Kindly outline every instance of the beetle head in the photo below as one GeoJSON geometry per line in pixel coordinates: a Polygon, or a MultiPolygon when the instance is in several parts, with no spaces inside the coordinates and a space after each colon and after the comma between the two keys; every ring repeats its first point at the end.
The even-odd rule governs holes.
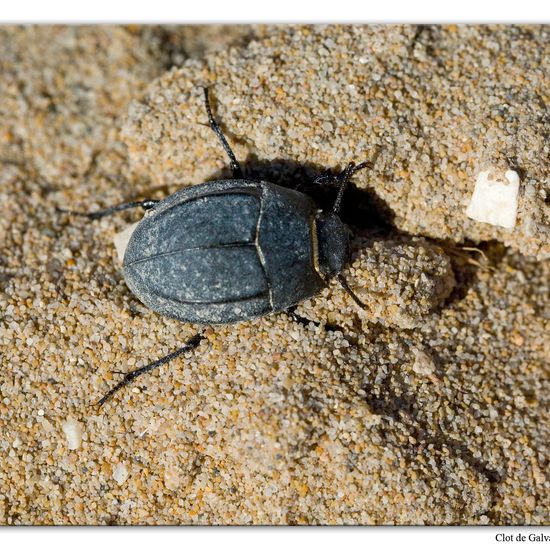
{"type": "Polygon", "coordinates": [[[339,273],[350,259],[349,236],[349,231],[340,219],[338,215],[333,213],[319,212],[316,217],[318,252],[318,267],[322,276],[327,277],[331,277],[339,273]]]}

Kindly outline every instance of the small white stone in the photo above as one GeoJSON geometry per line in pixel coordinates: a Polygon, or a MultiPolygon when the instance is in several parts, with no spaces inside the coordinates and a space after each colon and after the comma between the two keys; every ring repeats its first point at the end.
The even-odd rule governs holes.
{"type": "Polygon", "coordinates": [[[68,418],[65,422],[62,423],[62,428],[65,434],[67,441],[69,450],[75,450],[79,448],[82,440],[82,430],[81,426],[79,422],[72,418],[68,418]]]}
{"type": "Polygon", "coordinates": [[[130,225],[120,232],[114,235],[113,240],[117,253],[120,263],[123,263],[124,255],[129,241],[131,236],[139,223],[140,222],[135,223],[130,225]]]}
{"type": "Polygon", "coordinates": [[[166,487],[170,490],[176,490],[180,486],[181,480],[177,471],[173,468],[167,468],[164,473],[164,482],[166,487]]]}
{"type": "Polygon", "coordinates": [[[44,416],[45,412],[43,409],[39,409],[37,412],[38,416],[44,416]]]}
{"type": "Polygon", "coordinates": [[[425,352],[421,350],[414,350],[414,360],[412,368],[415,373],[424,376],[430,376],[434,374],[435,370],[435,366],[433,360],[430,355],[425,352]]]}
{"type": "Polygon", "coordinates": [[[465,215],[474,220],[511,229],[515,227],[518,203],[519,175],[513,170],[506,171],[503,176],[495,171],[488,170],[480,172],[477,177],[476,185],[465,215]]]}
{"type": "Polygon", "coordinates": [[[127,469],[125,465],[121,463],[117,464],[113,472],[113,477],[118,484],[121,485],[125,482],[128,477],[129,474],[127,469]]]}

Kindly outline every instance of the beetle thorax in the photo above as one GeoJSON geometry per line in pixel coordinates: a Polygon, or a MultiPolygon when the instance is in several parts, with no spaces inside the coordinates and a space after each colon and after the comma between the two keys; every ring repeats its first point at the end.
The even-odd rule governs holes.
{"type": "Polygon", "coordinates": [[[341,272],[346,263],[349,261],[350,254],[349,245],[349,234],[347,228],[336,214],[319,212],[316,217],[317,253],[316,268],[323,277],[331,277],[341,272]]]}

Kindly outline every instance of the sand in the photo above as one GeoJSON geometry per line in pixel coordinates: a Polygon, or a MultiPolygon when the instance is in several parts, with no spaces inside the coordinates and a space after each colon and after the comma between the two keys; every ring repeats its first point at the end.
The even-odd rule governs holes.
{"type": "MultiPolygon", "coordinates": [[[[545,26],[404,26],[242,26],[232,29],[157,27],[0,27],[0,323],[0,524],[549,524],[549,287],[548,120],[549,28],[545,26]],[[210,327],[200,347],[123,389],[100,410],[93,404],[128,371],[170,353],[196,332],[198,327],[161,317],[142,305],[126,288],[112,237],[142,214],[132,211],[94,222],[56,212],[55,207],[91,210],[139,197],[161,198],[181,187],[229,174],[223,151],[206,123],[200,85],[210,85],[215,110],[247,174],[288,185],[302,184],[320,171],[370,159],[375,167],[356,174],[342,216],[354,230],[352,262],[343,273],[367,307],[362,311],[336,282],[297,310],[317,323],[299,324],[282,314],[230,326],[210,327]],[[480,170],[515,170],[521,177],[516,227],[511,230],[469,219],[464,213],[480,170]]],[[[320,191],[315,196],[326,206],[334,195],[320,191]]]]}

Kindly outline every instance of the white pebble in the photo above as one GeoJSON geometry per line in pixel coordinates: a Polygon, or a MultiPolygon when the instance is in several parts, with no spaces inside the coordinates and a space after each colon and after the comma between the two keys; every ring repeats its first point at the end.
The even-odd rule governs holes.
{"type": "Polygon", "coordinates": [[[73,418],[69,418],[64,422],[62,424],[62,428],[65,434],[67,441],[69,450],[75,450],[79,448],[82,440],[82,431],[81,424],[73,418]]]}
{"type": "Polygon", "coordinates": [[[518,201],[519,179],[517,172],[510,170],[506,171],[503,176],[495,171],[488,170],[480,172],[477,177],[476,185],[465,215],[474,220],[511,229],[515,226],[518,201]]]}
{"type": "Polygon", "coordinates": [[[176,490],[180,486],[181,480],[178,473],[175,469],[169,468],[165,470],[164,477],[164,482],[166,487],[170,490],[176,490]]]}
{"type": "Polygon", "coordinates": [[[125,465],[121,463],[118,463],[113,472],[113,477],[118,484],[121,485],[125,482],[128,477],[129,474],[127,469],[125,465]]]}
{"type": "Polygon", "coordinates": [[[415,356],[414,361],[412,368],[415,373],[424,376],[429,376],[434,374],[435,370],[435,366],[433,361],[429,354],[421,350],[415,350],[414,353],[415,356]]]}

